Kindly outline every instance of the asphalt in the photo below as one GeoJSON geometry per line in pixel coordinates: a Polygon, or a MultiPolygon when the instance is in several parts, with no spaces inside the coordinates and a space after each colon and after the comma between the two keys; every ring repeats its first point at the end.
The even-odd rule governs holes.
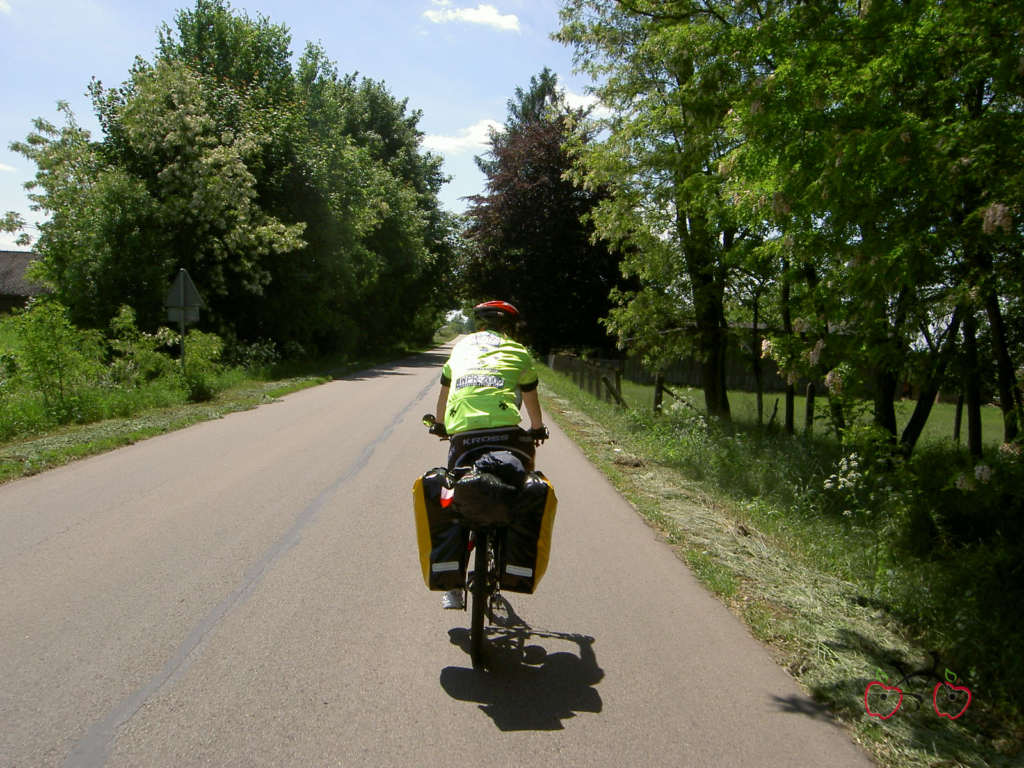
{"type": "Polygon", "coordinates": [[[446,766],[463,762],[525,766],[869,766],[873,764],[688,570],[555,425],[537,460],[555,486],[559,500],[549,569],[535,595],[509,595],[510,620],[489,632],[490,670],[473,670],[467,652],[468,613],[440,609],[440,595],[426,590],[420,574],[411,503],[411,483],[424,470],[444,463],[446,445],[427,435],[418,419],[433,410],[444,349],[288,396],[276,403],[176,432],[0,487],[0,766],[446,766]]]}

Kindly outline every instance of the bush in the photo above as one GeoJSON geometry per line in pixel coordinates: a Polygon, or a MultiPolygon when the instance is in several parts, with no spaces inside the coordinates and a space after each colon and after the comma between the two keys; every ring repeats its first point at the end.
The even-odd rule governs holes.
{"type": "Polygon", "coordinates": [[[111,322],[111,338],[110,345],[114,355],[108,370],[109,376],[115,384],[134,388],[163,377],[175,377],[178,372],[178,365],[168,353],[158,351],[162,348],[169,348],[179,343],[179,335],[167,327],[161,327],[153,334],[141,332],[137,327],[134,309],[123,305],[118,314],[111,322]]]}
{"type": "MultiPolygon", "coordinates": [[[[57,423],[62,424],[83,420],[88,398],[85,390],[98,379],[103,370],[104,341],[98,331],[77,329],[69,320],[67,310],[63,305],[51,299],[31,300],[25,309],[17,311],[3,323],[10,325],[16,340],[13,352],[16,377],[24,379],[32,389],[41,395],[46,413],[57,423]]],[[[8,361],[4,368],[12,368],[8,361]]]]}
{"type": "Polygon", "coordinates": [[[223,342],[217,335],[202,332],[194,328],[187,333],[185,343],[184,377],[189,400],[193,402],[204,402],[212,399],[218,389],[218,380],[224,369],[219,362],[223,349],[223,342]]]}

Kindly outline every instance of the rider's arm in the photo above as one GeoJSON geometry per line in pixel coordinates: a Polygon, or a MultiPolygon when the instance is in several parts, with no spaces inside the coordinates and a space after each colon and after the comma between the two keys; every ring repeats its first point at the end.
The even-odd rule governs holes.
{"type": "Polygon", "coordinates": [[[445,413],[447,406],[447,401],[450,387],[442,384],[437,401],[435,412],[435,418],[438,423],[443,424],[445,420],[445,413]]]}
{"type": "Polygon", "coordinates": [[[537,390],[534,388],[522,392],[523,402],[530,420],[531,429],[538,429],[543,427],[543,418],[537,390]]]}

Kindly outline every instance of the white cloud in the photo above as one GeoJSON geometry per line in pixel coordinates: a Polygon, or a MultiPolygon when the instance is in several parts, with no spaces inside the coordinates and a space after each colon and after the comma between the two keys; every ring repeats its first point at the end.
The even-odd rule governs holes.
{"type": "Polygon", "coordinates": [[[0,0],[0,12],[7,14],[11,14],[12,10],[10,3],[6,0],[0,0]]]}
{"type": "Polygon", "coordinates": [[[518,32],[520,29],[518,16],[512,14],[501,14],[496,7],[488,4],[480,4],[475,8],[456,8],[452,7],[450,0],[433,0],[436,9],[424,11],[423,16],[433,23],[462,22],[487,25],[501,30],[518,32]]]}
{"type": "MultiPolygon", "coordinates": [[[[3,163],[0,163],[0,172],[12,173],[17,171],[14,167],[7,165],[3,163]]],[[[2,4],[4,0],[0,0],[0,4],[2,4]]]]}
{"type": "MultiPolygon", "coordinates": [[[[579,108],[591,108],[591,116],[597,118],[606,118],[611,116],[611,111],[601,103],[597,96],[590,94],[579,94],[562,87],[563,94],[569,107],[576,109],[579,108]]],[[[558,79],[561,83],[564,79],[559,76],[558,79]]]]}
{"type": "Polygon", "coordinates": [[[423,140],[424,148],[446,154],[459,154],[467,152],[477,151],[489,146],[489,132],[492,128],[499,131],[503,129],[503,125],[495,120],[483,119],[469,127],[461,130],[459,136],[426,135],[423,140]]]}

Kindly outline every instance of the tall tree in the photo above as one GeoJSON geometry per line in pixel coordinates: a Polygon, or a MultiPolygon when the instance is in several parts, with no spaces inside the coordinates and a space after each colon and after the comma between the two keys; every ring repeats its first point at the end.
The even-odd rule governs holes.
{"type": "Polygon", "coordinates": [[[35,203],[51,214],[37,246],[47,275],[78,322],[104,327],[122,302],[132,305],[143,324],[158,323],[165,286],[179,267],[189,268],[209,307],[204,324],[243,339],[272,338],[290,350],[349,350],[427,337],[441,314],[440,280],[423,276],[450,269],[448,234],[454,223],[441,212],[436,195],[444,181],[438,158],[420,150],[419,113],[411,113],[379,83],[340,76],[321,48],[310,45],[292,71],[287,27],[235,12],[224,0],[197,0],[194,8],[177,13],[174,27],[162,27],[155,61],[137,60],[126,83],[112,90],[95,81],[90,88],[104,136],[97,143],[68,116],[63,129],[39,121],[36,132],[14,147],[38,163],[35,203]],[[380,312],[380,306],[401,306],[402,312],[380,312]]]}
{"type": "Polygon", "coordinates": [[[573,0],[564,4],[558,39],[575,47],[577,61],[600,85],[595,89],[602,102],[612,109],[615,116],[606,123],[607,137],[580,152],[579,176],[587,186],[606,186],[611,193],[594,214],[598,232],[630,253],[624,265],[642,283],[638,292],[620,295],[622,306],[611,315],[610,323],[622,339],[631,338],[655,367],[687,354],[700,359],[707,412],[724,420],[731,417],[725,379],[728,336],[724,301],[731,268],[739,258],[737,247],[754,234],[739,224],[730,201],[723,196],[720,163],[733,146],[725,125],[738,88],[742,88],[747,73],[730,54],[759,11],[753,4],[688,0],[670,2],[595,0],[573,0]]]}
{"type": "Polygon", "coordinates": [[[565,178],[572,164],[566,143],[571,139],[583,145],[591,138],[583,122],[585,111],[568,107],[554,75],[547,68],[531,79],[528,89],[518,88],[508,103],[508,117],[504,130],[491,133],[489,154],[477,160],[487,177],[485,194],[471,198],[466,236],[470,246],[461,275],[465,293],[471,298],[502,297],[514,302],[526,316],[525,340],[543,353],[555,348],[607,349],[608,336],[598,321],[610,311],[610,292],[620,281],[617,254],[597,238],[589,217],[604,192],[599,188],[582,189],[565,178]]]}

